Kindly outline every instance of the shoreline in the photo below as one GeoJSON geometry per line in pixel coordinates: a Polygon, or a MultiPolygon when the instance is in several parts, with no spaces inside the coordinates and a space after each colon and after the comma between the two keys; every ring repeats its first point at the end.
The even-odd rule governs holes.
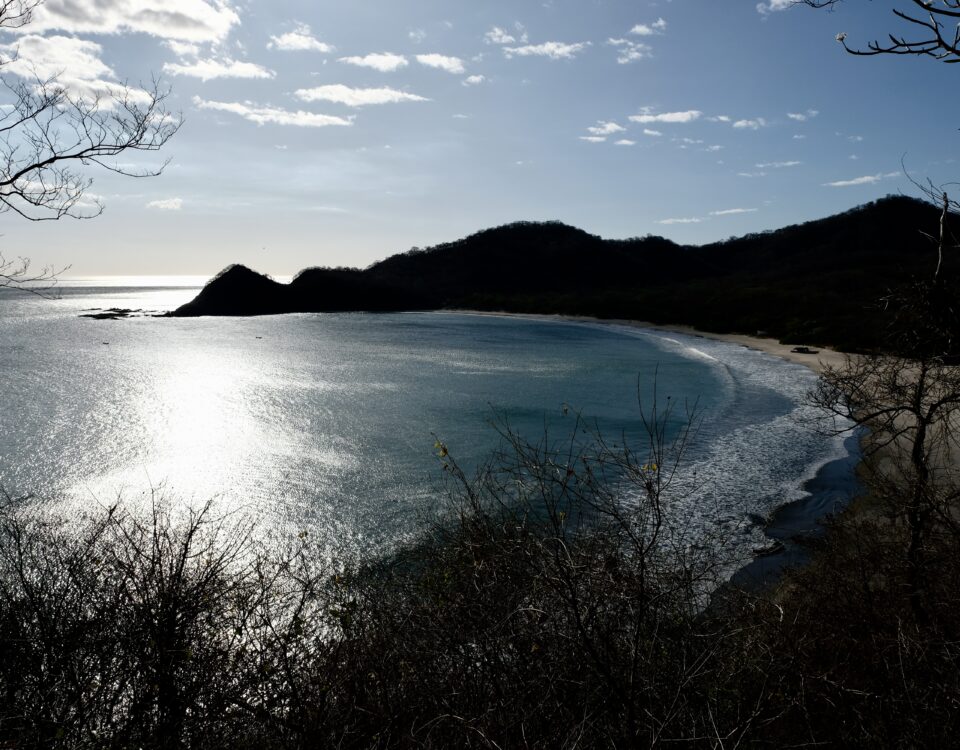
{"type": "MultiPolygon", "coordinates": [[[[825,517],[847,510],[855,499],[866,493],[859,479],[857,468],[863,460],[860,444],[861,434],[859,430],[844,439],[847,454],[822,465],[813,476],[800,485],[807,496],[777,507],[762,529],[770,544],[763,552],[754,552],[753,558],[740,567],[729,581],[735,585],[748,590],[758,590],[775,584],[787,569],[808,563],[811,554],[808,542],[822,537],[825,528],[822,522],[825,517]]],[[[822,373],[825,367],[842,365],[848,355],[828,348],[819,348],[815,354],[793,352],[794,345],[784,345],[775,339],[738,334],[722,334],[706,332],[683,325],[662,325],[623,319],[604,319],[587,316],[532,314],[467,310],[448,310],[452,314],[482,315],[544,321],[589,323],[659,331],[730,343],[805,366],[817,374],[822,373]]]]}

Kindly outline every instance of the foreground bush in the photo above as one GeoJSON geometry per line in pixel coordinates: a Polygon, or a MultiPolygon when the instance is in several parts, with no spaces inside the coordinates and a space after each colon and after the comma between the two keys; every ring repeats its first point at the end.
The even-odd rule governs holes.
{"type": "Polygon", "coordinates": [[[836,523],[810,566],[790,575],[777,590],[756,596],[718,586],[728,561],[688,543],[669,522],[669,507],[689,429],[668,440],[669,415],[648,425],[649,443],[640,454],[602,442],[530,445],[508,432],[498,459],[475,476],[465,476],[438,445],[450,482],[453,505],[425,538],[377,561],[331,568],[304,542],[287,551],[257,544],[251,525],[215,514],[214,507],[174,512],[156,501],[144,513],[112,508],[78,525],[56,521],[25,502],[8,501],[0,511],[0,747],[675,747],[796,746],[947,747],[955,744],[959,726],[960,543],[947,529],[929,539],[931,622],[913,622],[898,530],[881,520],[836,523]]]}

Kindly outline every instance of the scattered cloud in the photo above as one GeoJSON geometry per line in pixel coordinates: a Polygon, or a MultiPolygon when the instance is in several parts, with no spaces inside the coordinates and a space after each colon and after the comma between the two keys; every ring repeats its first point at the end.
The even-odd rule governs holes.
{"type": "Polygon", "coordinates": [[[819,111],[814,109],[809,109],[801,113],[788,113],[787,117],[792,120],[800,122],[804,122],[815,117],[819,114],[819,111]]]}
{"type": "Polygon", "coordinates": [[[616,141],[614,145],[621,146],[631,146],[636,145],[636,141],[628,139],[621,139],[616,141]]]}
{"type": "Polygon", "coordinates": [[[660,220],[656,223],[663,225],[692,224],[697,224],[702,222],[703,218],[692,217],[687,218],[671,218],[660,220]]]}
{"type": "Polygon", "coordinates": [[[711,152],[716,152],[720,151],[724,149],[724,146],[714,144],[714,145],[707,146],[706,151],[711,152]]]}
{"type": "Polygon", "coordinates": [[[302,111],[294,111],[266,106],[257,106],[250,102],[222,102],[205,100],[195,96],[192,101],[198,108],[235,114],[258,125],[273,124],[307,127],[352,126],[354,117],[345,118],[302,111]]]}
{"type": "Polygon", "coordinates": [[[478,85],[483,83],[488,79],[483,75],[478,74],[466,77],[461,83],[465,86],[473,86],[478,85]]]}
{"type": "Polygon", "coordinates": [[[442,54],[418,54],[415,59],[422,65],[445,71],[452,74],[461,74],[465,73],[465,68],[463,62],[460,58],[441,55],[442,54]]]}
{"type": "Polygon", "coordinates": [[[737,176],[745,178],[761,178],[767,176],[767,173],[763,171],[757,172],[738,172],[737,176]]]}
{"type": "Polygon", "coordinates": [[[806,139],[806,135],[800,134],[796,134],[791,137],[795,140],[801,140],[806,139]]]}
{"type": "Polygon", "coordinates": [[[857,135],[852,135],[847,137],[847,139],[851,142],[858,143],[863,141],[864,140],[863,136],[857,135]]]}
{"type": "Polygon", "coordinates": [[[607,138],[606,136],[597,136],[580,136],[580,140],[593,143],[601,143],[606,142],[607,138]]]}
{"type": "Polygon", "coordinates": [[[516,38],[505,30],[495,26],[484,35],[484,41],[488,44],[495,44],[500,45],[513,44],[517,42],[516,38]]]}
{"type": "Polygon", "coordinates": [[[503,50],[506,57],[511,58],[515,56],[520,56],[524,57],[531,56],[547,57],[554,60],[571,59],[590,46],[591,42],[575,43],[565,43],[552,41],[536,45],[530,45],[519,47],[504,47],[503,50]]]}
{"type": "Polygon", "coordinates": [[[773,12],[785,10],[795,4],[795,0],[766,0],[763,2],[759,2],[756,6],[757,11],[762,14],[767,14],[773,12]]]}
{"type": "Polygon", "coordinates": [[[606,44],[617,48],[618,53],[617,62],[620,64],[628,64],[643,59],[653,57],[653,49],[649,45],[621,38],[611,38],[607,40],[606,44]]]}
{"type": "Polygon", "coordinates": [[[515,31],[512,33],[502,28],[495,26],[483,36],[485,44],[503,45],[519,43],[522,44],[527,44],[528,40],[528,35],[523,25],[519,22],[515,22],[514,27],[515,31]]]}
{"type": "Polygon", "coordinates": [[[744,214],[757,212],[758,208],[731,208],[733,209],[718,210],[709,212],[709,216],[723,216],[744,214]]]}
{"type": "Polygon", "coordinates": [[[737,129],[743,129],[758,130],[767,125],[767,121],[763,118],[757,118],[753,119],[742,119],[733,123],[733,127],[737,129]]]}
{"type": "Polygon", "coordinates": [[[681,111],[656,114],[652,114],[649,110],[644,109],[641,114],[630,116],[628,120],[641,124],[664,123],[689,123],[698,119],[702,116],[702,112],[695,110],[681,111]]]}
{"type": "Polygon", "coordinates": [[[618,133],[625,132],[625,128],[614,122],[598,121],[597,125],[587,128],[589,133],[596,136],[603,136],[612,135],[618,133]]]}
{"type": "Polygon", "coordinates": [[[430,100],[424,97],[385,87],[377,88],[353,88],[339,84],[335,84],[306,89],[299,89],[294,92],[294,96],[304,102],[324,101],[342,104],[355,108],[370,105],[405,102],[425,102],[430,100]]]}
{"type": "Polygon", "coordinates": [[[630,31],[631,34],[642,36],[650,36],[662,33],[666,30],[667,22],[662,18],[657,18],[659,19],[651,24],[636,24],[630,31]]]}
{"type": "Polygon", "coordinates": [[[154,200],[147,203],[145,207],[166,211],[177,211],[181,210],[183,203],[183,198],[175,197],[173,198],[154,200]]]}
{"type": "Polygon", "coordinates": [[[782,168],[788,168],[801,165],[802,161],[792,160],[790,161],[784,161],[764,163],[759,163],[755,164],[756,169],[761,169],[773,168],[777,169],[782,168]]]}
{"type": "Polygon", "coordinates": [[[415,44],[419,44],[423,42],[428,36],[426,31],[422,29],[413,29],[408,32],[408,39],[415,44]]]}
{"type": "Polygon", "coordinates": [[[662,131],[646,128],[642,130],[643,135],[654,137],[659,137],[663,135],[662,131]]]}
{"type": "Polygon", "coordinates": [[[201,79],[203,81],[224,78],[268,79],[276,77],[274,72],[258,64],[230,59],[217,60],[212,59],[199,59],[189,63],[165,63],[163,67],[164,72],[177,76],[187,76],[201,79]]]}
{"type": "Polygon", "coordinates": [[[724,115],[720,115],[718,116],[712,116],[707,118],[708,121],[713,122],[729,123],[733,120],[731,117],[724,115]]]}
{"type": "Polygon", "coordinates": [[[824,186],[833,187],[845,187],[876,184],[882,180],[899,176],[896,171],[891,173],[881,173],[873,175],[867,175],[846,180],[841,180],[832,182],[824,183],[824,186]]]}
{"type": "Polygon", "coordinates": [[[298,23],[294,30],[278,36],[271,36],[270,41],[267,45],[268,49],[275,49],[285,51],[314,51],[324,53],[332,53],[335,48],[330,45],[319,40],[313,36],[310,26],[298,23]]]}
{"type": "Polygon", "coordinates": [[[389,53],[372,53],[364,56],[351,56],[338,58],[340,62],[356,66],[372,68],[380,72],[394,72],[405,67],[409,64],[405,56],[389,53]]]}

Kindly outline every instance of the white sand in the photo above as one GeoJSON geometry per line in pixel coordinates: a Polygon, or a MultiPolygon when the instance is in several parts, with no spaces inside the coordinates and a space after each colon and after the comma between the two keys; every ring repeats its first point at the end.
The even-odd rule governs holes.
{"type": "Polygon", "coordinates": [[[541,320],[551,320],[613,324],[676,333],[737,344],[776,356],[786,360],[804,365],[819,373],[827,366],[838,366],[843,364],[847,355],[835,350],[812,346],[808,347],[818,352],[815,354],[804,354],[791,351],[796,345],[785,345],[772,338],[735,334],[722,334],[705,332],[684,325],[661,325],[640,321],[617,319],[605,319],[583,316],[528,314],[466,310],[456,310],[451,312],[541,320]]]}

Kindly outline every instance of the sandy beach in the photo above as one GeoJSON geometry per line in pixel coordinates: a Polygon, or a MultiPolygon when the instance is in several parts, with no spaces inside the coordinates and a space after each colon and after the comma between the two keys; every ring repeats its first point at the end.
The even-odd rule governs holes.
{"type": "Polygon", "coordinates": [[[451,313],[511,317],[534,320],[548,320],[599,323],[668,332],[732,343],[779,357],[785,360],[806,366],[818,373],[822,372],[825,366],[838,366],[843,364],[847,355],[839,351],[810,345],[806,347],[817,353],[802,353],[792,351],[799,345],[791,344],[783,344],[773,338],[741,334],[725,334],[705,332],[689,326],[679,325],[663,325],[642,321],[553,314],[534,314],[470,310],[450,310],[451,313]]]}

